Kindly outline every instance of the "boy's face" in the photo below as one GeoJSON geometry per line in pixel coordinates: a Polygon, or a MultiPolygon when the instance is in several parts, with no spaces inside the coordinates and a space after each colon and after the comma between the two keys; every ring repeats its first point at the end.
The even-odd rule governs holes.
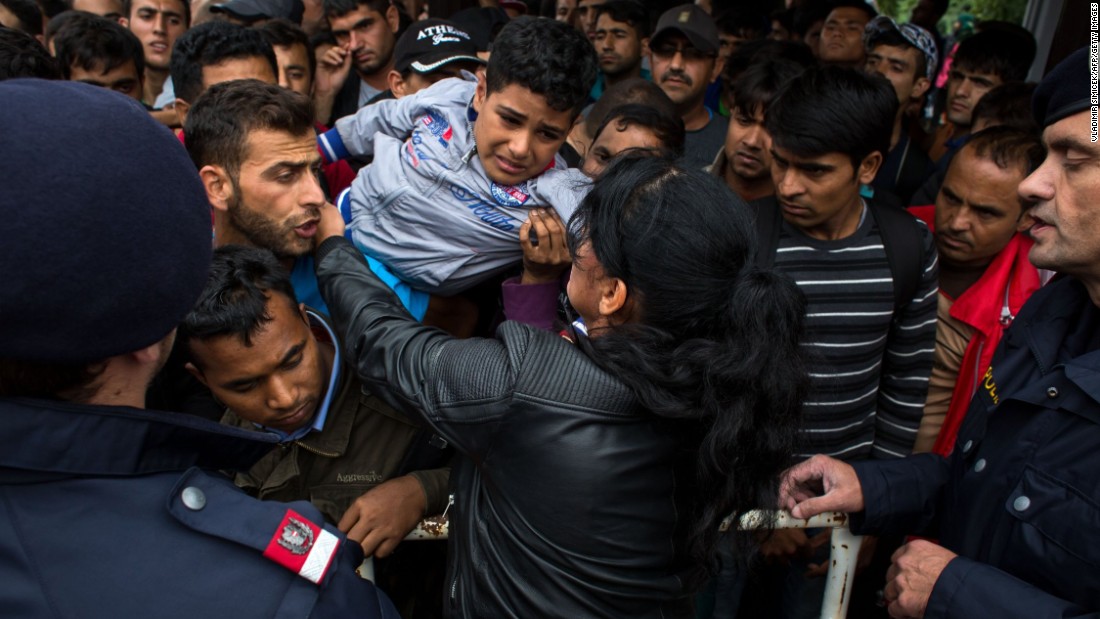
{"type": "Polygon", "coordinates": [[[82,67],[77,64],[73,65],[70,70],[70,80],[89,84],[110,89],[140,101],[142,96],[142,81],[143,77],[139,75],[134,60],[130,60],[108,71],[102,71],[103,63],[97,64],[89,70],[82,67]]]}
{"type": "Polygon", "coordinates": [[[217,399],[240,417],[248,421],[289,433],[311,422],[324,396],[327,373],[326,362],[308,325],[303,306],[295,307],[285,294],[270,292],[264,312],[272,318],[251,336],[251,344],[247,345],[235,334],[202,341],[192,340],[190,346],[195,363],[187,366],[189,371],[212,392],[217,399]]]}
{"type": "Polygon", "coordinates": [[[572,110],[558,111],[549,106],[545,97],[517,84],[510,84],[496,92],[488,93],[485,78],[478,81],[474,102],[478,117],[473,129],[479,157],[490,179],[500,184],[515,185],[530,179],[544,171],[553,160],[555,154],[565,140],[572,126],[575,116],[572,110]]]}

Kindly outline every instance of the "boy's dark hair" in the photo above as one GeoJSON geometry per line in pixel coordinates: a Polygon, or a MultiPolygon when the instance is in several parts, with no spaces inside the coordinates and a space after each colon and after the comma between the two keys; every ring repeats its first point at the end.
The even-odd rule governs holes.
{"type": "Polygon", "coordinates": [[[673,111],[663,110],[656,107],[634,103],[628,103],[611,109],[597,128],[593,140],[594,142],[608,125],[614,123],[617,130],[621,131],[630,126],[639,126],[650,130],[660,140],[663,152],[670,154],[674,158],[679,158],[684,153],[685,130],[682,118],[673,111]]]}
{"type": "Polygon", "coordinates": [[[1036,135],[1040,135],[1040,130],[1032,112],[1031,100],[1036,87],[1035,83],[1007,82],[988,91],[975,105],[972,112],[972,124],[983,118],[991,126],[1009,126],[1036,135]]]}
{"type": "Polygon", "coordinates": [[[597,16],[607,14],[614,21],[628,24],[635,30],[640,38],[648,37],[652,29],[651,16],[647,7],[637,0],[609,0],[603,4],[596,6],[597,16]]]}
{"type": "Polygon", "coordinates": [[[144,63],[143,48],[139,39],[129,30],[121,26],[118,22],[90,14],[80,14],[68,20],[55,39],[56,56],[63,79],[71,79],[72,67],[77,66],[88,72],[97,68],[102,72],[107,72],[132,61],[139,79],[144,75],[144,63]]]}
{"type": "Polygon", "coordinates": [[[885,78],[848,68],[829,66],[809,68],[791,81],[772,103],[766,116],[765,125],[775,144],[799,156],[812,157],[838,152],[847,155],[855,168],[874,151],[887,155],[898,103],[894,89],[885,78]]]}
{"type": "Polygon", "coordinates": [[[66,0],[37,0],[36,4],[47,20],[51,19],[55,16],[65,11],[70,10],[71,6],[71,2],[66,0]]]}
{"type": "Polygon", "coordinates": [[[984,22],[982,26],[982,30],[962,41],[955,53],[952,66],[962,70],[997,75],[1003,81],[1024,81],[1036,54],[1036,43],[1034,37],[1023,28],[1002,22],[984,22]]]}
{"type": "Polygon", "coordinates": [[[878,16],[877,10],[870,4],[864,0],[831,0],[827,5],[827,12],[840,8],[853,8],[863,11],[867,17],[868,21],[878,16]]]}
{"type": "Polygon", "coordinates": [[[384,15],[391,4],[390,0],[323,0],[323,6],[326,17],[341,17],[357,9],[360,5],[368,7],[371,10],[380,13],[384,15]]]}
{"type": "Polygon", "coordinates": [[[222,21],[214,21],[201,24],[184,32],[176,41],[171,55],[170,72],[177,97],[192,104],[202,94],[203,74],[204,67],[214,65],[229,59],[260,57],[267,59],[275,76],[279,76],[277,60],[272,47],[257,30],[222,21]]]}
{"type": "Polygon", "coordinates": [[[30,34],[17,30],[0,26],[0,81],[18,78],[28,78],[59,79],[60,76],[56,62],[42,45],[30,34]]]}
{"type": "Polygon", "coordinates": [[[315,77],[316,61],[314,49],[309,36],[300,26],[286,19],[276,18],[255,27],[272,46],[292,47],[296,45],[302,45],[306,51],[311,80],[315,77]]]}
{"type": "Polygon", "coordinates": [[[43,23],[42,11],[33,0],[0,0],[0,5],[13,14],[19,22],[19,27],[17,29],[33,36],[43,35],[43,23]]]}
{"type": "Polygon", "coordinates": [[[207,165],[222,165],[233,178],[237,177],[248,146],[249,136],[253,131],[264,129],[278,131],[297,136],[313,133],[312,108],[311,101],[302,95],[281,87],[252,79],[234,80],[213,85],[192,105],[185,121],[186,149],[197,169],[207,165]]]}
{"type": "Polygon", "coordinates": [[[770,59],[757,62],[741,73],[736,81],[729,88],[729,101],[731,109],[736,108],[748,116],[754,116],[757,110],[766,113],[773,100],[783,88],[805,70],[804,66],[786,59],[770,59]]]}
{"type": "MultiPolygon", "coordinates": [[[[189,0],[177,0],[177,2],[181,7],[182,16],[185,28],[190,28],[192,16],[191,12],[191,8],[189,0]]],[[[132,17],[132,4],[133,0],[122,0],[122,7],[123,15],[129,19],[132,17]]]]}
{"type": "Polygon", "coordinates": [[[589,93],[596,79],[597,60],[594,48],[583,33],[567,24],[543,18],[525,16],[514,19],[502,29],[493,43],[493,48],[486,71],[487,92],[491,94],[502,90],[509,85],[515,84],[544,97],[551,108],[557,111],[570,111],[576,116],[587,102],[589,93]]]}
{"type": "Polygon", "coordinates": [[[641,78],[631,78],[608,88],[593,106],[585,119],[585,133],[594,140],[598,129],[611,110],[625,104],[634,103],[654,108],[659,112],[667,115],[678,116],[674,103],[669,98],[660,87],[648,80],[641,78]]]}
{"type": "MultiPolygon", "coordinates": [[[[193,340],[203,341],[226,336],[235,336],[247,346],[251,345],[251,339],[274,317],[267,312],[266,304],[273,293],[283,294],[296,312],[298,303],[289,275],[270,251],[246,246],[228,245],[215,249],[206,285],[192,310],[185,317],[179,328],[178,337],[190,353],[190,345],[193,340]]],[[[192,352],[189,356],[192,362],[198,364],[192,352]]]]}

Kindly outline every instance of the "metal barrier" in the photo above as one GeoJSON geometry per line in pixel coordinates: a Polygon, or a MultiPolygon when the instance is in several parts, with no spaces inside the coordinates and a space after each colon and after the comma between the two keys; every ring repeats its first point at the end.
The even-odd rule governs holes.
{"type": "MultiPolygon", "coordinates": [[[[848,515],[838,512],[827,512],[808,519],[796,519],[785,510],[773,514],[755,509],[743,515],[740,520],[738,529],[747,530],[762,529],[773,515],[775,519],[774,527],[778,529],[791,528],[832,528],[830,554],[826,587],[820,615],[821,619],[842,619],[846,617],[859,551],[862,544],[862,537],[852,534],[848,526],[848,515]]],[[[728,530],[731,523],[731,517],[723,522],[722,530],[728,530]]]]}
{"type": "MultiPolygon", "coordinates": [[[[784,510],[776,513],[754,510],[743,514],[737,527],[741,530],[752,530],[764,528],[774,516],[774,528],[832,528],[831,541],[831,552],[825,594],[822,604],[821,619],[845,619],[847,612],[851,586],[855,574],[856,562],[863,537],[852,534],[849,528],[847,515],[839,512],[824,513],[808,519],[796,519],[784,510]]],[[[449,520],[443,515],[424,519],[406,536],[405,540],[445,540],[449,534],[449,520]]],[[[372,580],[374,572],[372,558],[367,556],[358,571],[361,577],[372,580]]],[[[720,530],[727,531],[732,524],[732,515],[722,522],[720,530]]]]}

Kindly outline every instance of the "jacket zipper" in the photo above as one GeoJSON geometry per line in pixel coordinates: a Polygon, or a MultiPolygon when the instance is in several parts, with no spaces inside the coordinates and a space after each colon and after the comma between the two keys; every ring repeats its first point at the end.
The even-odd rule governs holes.
{"type": "Polygon", "coordinates": [[[338,457],[342,454],[336,453],[332,453],[323,451],[316,448],[311,447],[300,441],[294,441],[294,444],[309,452],[325,457],[334,458],[338,457]]]}

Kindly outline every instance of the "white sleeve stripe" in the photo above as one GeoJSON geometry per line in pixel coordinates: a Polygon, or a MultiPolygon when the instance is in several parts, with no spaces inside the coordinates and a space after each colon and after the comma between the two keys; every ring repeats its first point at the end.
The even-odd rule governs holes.
{"type": "Polygon", "coordinates": [[[339,538],[322,528],[309,552],[304,563],[299,571],[299,575],[318,585],[324,577],[340,544],[339,538]]]}

